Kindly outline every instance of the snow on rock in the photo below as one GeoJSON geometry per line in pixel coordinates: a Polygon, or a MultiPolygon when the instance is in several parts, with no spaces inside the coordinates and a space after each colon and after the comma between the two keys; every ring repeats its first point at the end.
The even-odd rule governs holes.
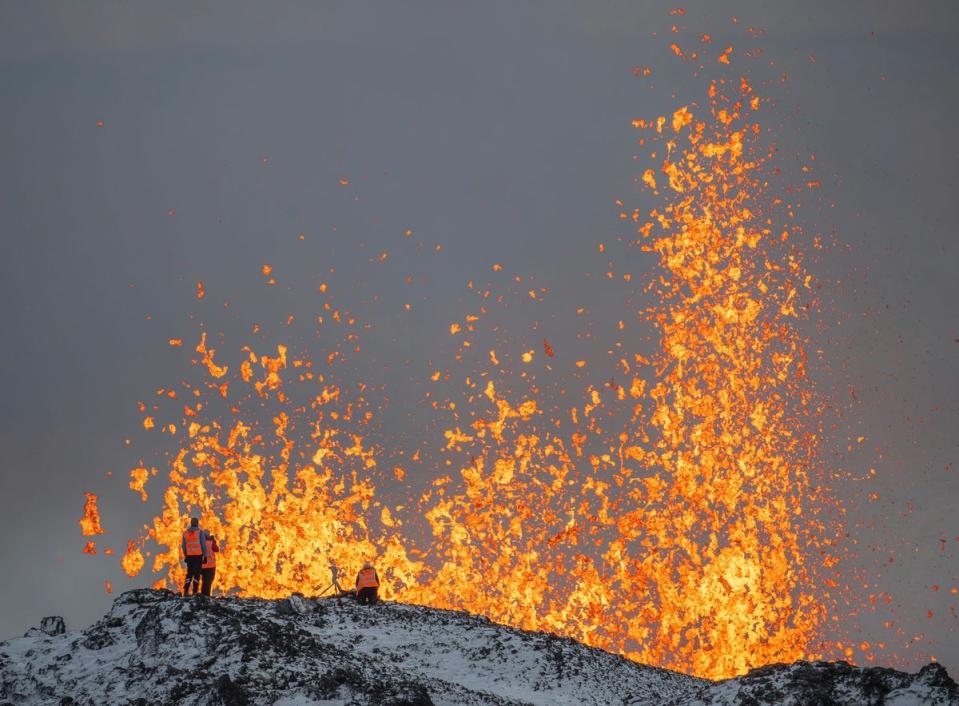
{"type": "Polygon", "coordinates": [[[554,636],[509,629],[468,614],[390,603],[362,607],[351,600],[309,600],[296,595],[286,600],[181,598],[170,592],[143,589],[121,594],[105,617],[86,630],[13,639],[0,644],[0,704],[328,704],[440,705],[451,704],[609,704],[632,700],[663,702],[707,682],[640,664],[554,636]]]}
{"type": "Polygon", "coordinates": [[[869,704],[889,706],[910,706],[918,704],[932,704],[945,706],[959,703],[959,688],[941,665],[930,663],[914,675],[886,668],[877,667],[865,668],[852,666],[845,662],[800,662],[789,665],[772,665],[752,670],[747,675],[715,683],[707,687],[688,702],[690,706],[736,704],[780,704],[787,706],[821,704],[857,706],[869,704]]]}
{"type": "Polygon", "coordinates": [[[58,616],[49,616],[41,619],[40,627],[33,627],[28,630],[24,637],[32,637],[44,635],[53,636],[60,635],[66,632],[65,623],[62,617],[58,616]]]}
{"type": "Polygon", "coordinates": [[[27,636],[0,643],[0,705],[173,704],[240,706],[266,704],[282,706],[360,704],[400,706],[514,704],[690,704],[959,703],[959,690],[942,668],[932,664],[914,676],[886,669],[860,669],[843,664],[801,663],[761,668],[735,680],[713,682],[643,665],[556,636],[507,628],[471,614],[389,603],[363,607],[348,599],[313,600],[296,595],[284,600],[181,598],[170,592],[142,589],[121,594],[105,617],[84,631],[61,632],[51,623],[49,632],[34,628],[27,636]]]}

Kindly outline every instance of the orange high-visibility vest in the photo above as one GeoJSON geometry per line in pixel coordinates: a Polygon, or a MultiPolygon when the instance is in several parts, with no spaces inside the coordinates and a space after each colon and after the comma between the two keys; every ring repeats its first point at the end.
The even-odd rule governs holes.
{"type": "Polygon", "coordinates": [[[378,587],[379,585],[378,579],[374,568],[364,568],[359,572],[356,585],[357,590],[369,587],[378,587]]]}
{"type": "Polygon", "coordinates": [[[186,556],[198,556],[202,555],[202,549],[200,541],[200,530],[197,528],[190,528],[184,532],[184,537],[186,545],[186,556]]]}
{"type": "Polygon", "coordinates": [[[203,569],[215,568],[216,564],[216,554],[219,551],[217,543],[214,541],[209,543],[206,560],[202,565],[203,569]]]}

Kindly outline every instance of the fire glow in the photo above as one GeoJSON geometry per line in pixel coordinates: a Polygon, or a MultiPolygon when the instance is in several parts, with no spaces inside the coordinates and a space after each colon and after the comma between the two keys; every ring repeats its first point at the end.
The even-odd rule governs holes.
{"type": "MultiPolygon", "coordinates": [[[[396,502],[383,488],[407,475],[361,434],[377,408],[363,383],[336,384],[321,372],[337,364],[335,352],[314,361],[291,355],[285,344],[263,353],[244,346],[241,365],[223,365],[204,332],[192,349],[207,381],[187,388],[176,423],[144,416],[143,428],[171,434],[179,446],[166,475],[162,511],[128,547],[121,564],[130,577],[142,571],[148,541],[158,588],[181,585],[180,538],[190,513],[202,512],[205,525],[229,547],[218,567],[217,587],[241,596],[282,597],[296,591],[312,593],[331,582],[329,563],[352,569],[374,558],[388,598],[480,613],[505,624],[557,633],[651,664],[711,678],[728,677],[758,665],[819,656],[815,647],[826,613],[830,530],[816,511],[829,502],[815,478],[819,440],[816,433],[817,398],[806,376],[805,344],[798,325],[813,298],[811,279],[803,264],[804,235],[792,222],[791,206],[772,193],[767,181],[771,151],[758,121],[762,102],[745,79],[710,84],[708,107],[682,106],[671,115],[633,121],[652,160],[639,179],[658,206],[646,214],[619,204],[639,250],[658,263],[646,286],[655,304],[637,314],[660,343],[652,356],[621,349],[614,379],[582,389],[580,402],[561,410],[543,401],[531,382],[526,392],[502,392],[493,373],[508,350],[484,353],[489,369],[467,370],[467,406],[431,445],[451,462],[411,502],[396,502]],[[262,424],[263,403],[276,412],[262,424]]],[[[510,353],[525,366],[559,366],[564,352],[542,337],[542,353],[528,345],[510,353]]],[[[140,465],[130,472],[130,488],[144,502],[155,471],[140,465]]],[[[450,336],[465,336],[481,324],[483,310],[449,326],[450,336]]],[[[89,496],[83,534],[101,534],[93,496],[89,496]]],[[[338,312],[323,311],[329,323],[348,327],[338,312]]],[[[568,361],[571,368],[588,369],[590,361],[568,361]]]]}

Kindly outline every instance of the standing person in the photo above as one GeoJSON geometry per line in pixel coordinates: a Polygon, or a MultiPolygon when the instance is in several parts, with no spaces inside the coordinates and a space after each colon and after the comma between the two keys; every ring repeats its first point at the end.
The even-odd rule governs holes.
{"type": "Polygon", "coordinates": [[[378,594],[379,580],[373,564],[367,561],[356,577],[356,599],[361,604],[373,604],[377,602],[378,594]]]}
{"type": "Polygon", "coordinates": [[[332,561],[329,565],[332,579],[331,587],[335,588],[336,595],[338,602],[341,602],[343,594],[349,592],[343,590],[338,581],[338,569],[332,561]]]}
{"type": "MultiPolygon", "coordinates": [[[[220,552],[221,548],[216,539],[211,533],[206,538],[208,543],[206,556],[201,568],[201,572],[202,584],[201,593],[206,596],[210,596],[216,571],[216,554],[220,552]]],[[[226,543],[224,542],[224,549],[226,543]]]]}
{"type": "Polygon", "coordinates": [[[207,555],[207,549],[205,532],[200,529],[198,517],[193,517],[190,521],[190,527],[184,531],[181,548],[185,559],[187,570],[186,578],[183,589],[183,595],[185,596],[197,593],[200,588],[202,567],[207,555]]]}
{"type": "Polygon", "coordinates": [[[337,595],[343,592],[338,582],[338,569],[334,563],[330,562],[329,566],[331,574],[331,586],[335,588],[337,595]]]}

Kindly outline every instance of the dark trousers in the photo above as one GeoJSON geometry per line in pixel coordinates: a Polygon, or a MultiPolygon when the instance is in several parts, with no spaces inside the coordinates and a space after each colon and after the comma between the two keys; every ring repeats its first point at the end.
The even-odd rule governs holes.
{"type": "Polygon", "coordinates": [[[183,595],[190,595],[199,592],[200,588],[203,556],[187,556],[186,561],[187,571],[186,578],[183,589],[183,595]]]}
{"type": "Polygon", "coordinates": [[[212,585],[215,577],[216,570],[214,566],[210,568],[202,568],[201,570],[202,586],[201,591],[204,596],[211,596],[212,585]]]}
{"type": "Polygon", "coordinates": [[[378,587],[366,587],[358,590],[356,597],[357,601],[361,604],[373,604],[377,602],[378,598],[378,587]]]}

